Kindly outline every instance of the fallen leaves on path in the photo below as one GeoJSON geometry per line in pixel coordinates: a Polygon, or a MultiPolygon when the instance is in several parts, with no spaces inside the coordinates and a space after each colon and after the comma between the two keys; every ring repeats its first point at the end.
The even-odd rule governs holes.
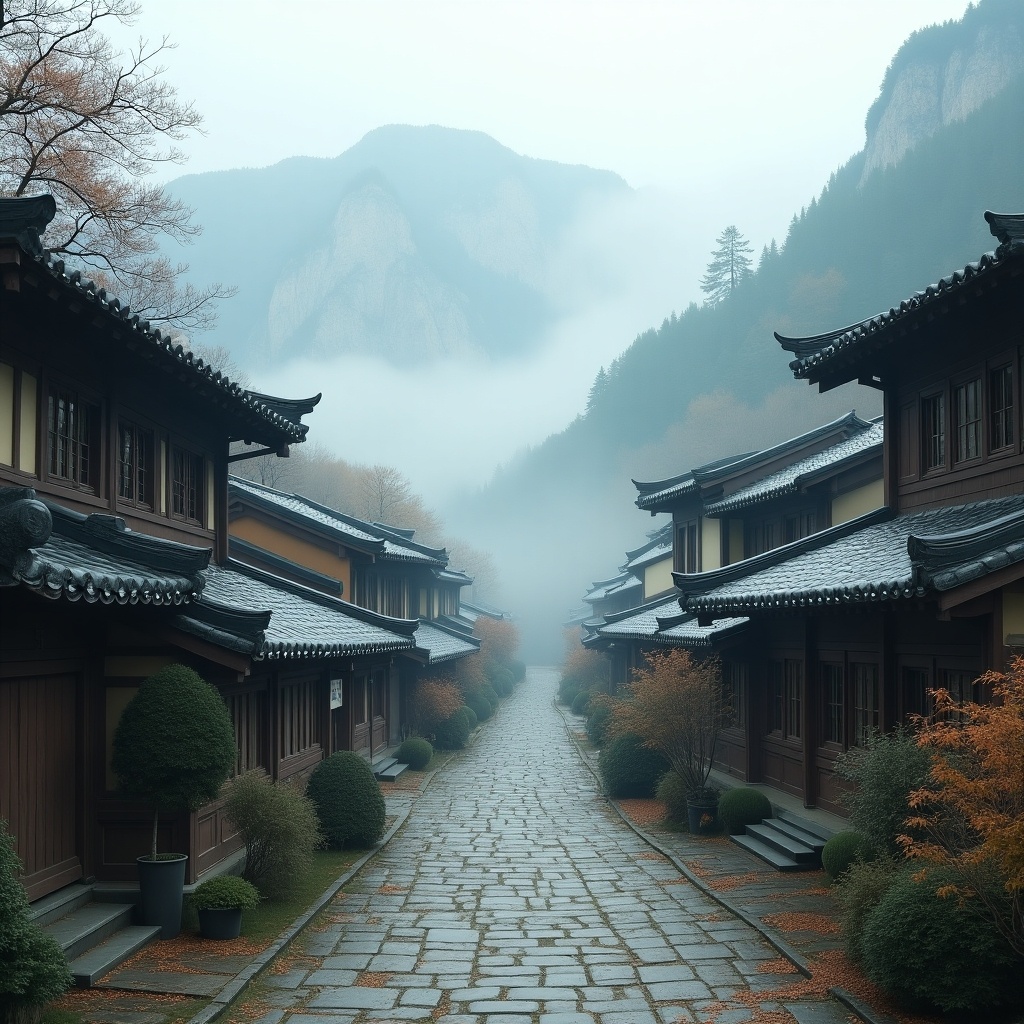
{"type": "Polygon", "coordinates": [[[618,803],[619,808],[635,823],[641,826],[659,824],[664,820],[667,810],[665,803],[654,799],[622,799],[618,803]]]}
{"type": "Polygon", "coordinates": [[[809,931],[824,935],[839,934],[841,930],[836,920],[824,914],[805,912],[783,912],[774,914],[763,915],[761,919],[770,926],[786,933],[798,931],[809,931]]]}
{"type": "Polygon", "coordinates": [[[220,940],[206,939],[196,934],[183,934],[174,939],[159,940],[145,947],[124,962],[104,980],[113,982],[122,971],[135,969],[140,970],[201,975],[222,972],[205,970],[195,965],[208,956],[212,964],[216,964],[224,957],[239,956],[254,957],[267,948],[269,941],[255,942],[243,937],[230,940],[220,940]]]}
{"type": "Polygon", "coordinates": [[[408,887],[406,886],[386,883],[378,887],[377,892],[379,894],[398,894],[408,892],[408,887]]]}
{"type": "Polygon", "coordinates": [[[763,884],[776,880],[772,874],[754,871],[740,874],[722,876],[717,878],[710,877],[710,872],[703,878],[710,889],[720,892],[728,892],[744,886],[751,885],[763,884]]]}
{"type": "Polygon", "coordinates": [[[385,987],[392,976],[392,973],[380,972],[371,972],[367,971],[360,974],[356,979],[354,986],[372,988],[380,988],[385,987]]]}

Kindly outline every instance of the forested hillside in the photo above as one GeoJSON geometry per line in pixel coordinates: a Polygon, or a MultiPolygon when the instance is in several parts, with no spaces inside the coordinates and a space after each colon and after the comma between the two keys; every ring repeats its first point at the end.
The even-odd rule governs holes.
{"type": "MultiPolygon", "coordinates": [[[[479,545],[516,549],[527,544],[553,570],[545,592],[552,595],[548,615],[557,616],[605,565],[599,552],[610,562],[641,537],[651,522],[630,506],[635,495],[628,478],[657,479],[729,453],[773,443],[852,407],[867,415],[880,411],[876,391],[848,386],[824,397],[791,379],[787,358],[771,333],[812,334],[854,322],[894,305],[920,288],[995,247],[982,215],[985,210],[1024,211],[1024,77],[1020,77],[961,121],[952,122],[918,144],[895,166],[874,171],[861,183],[865,154],[860,153],[834,174],[818,198],[796,216],[783,243],[763,252],[757,269],[724,303],[690,308],[637,338],[595,383],[588,408],[567,429],[502,469],[488,487],[462,501],[450,515],[479,545]],[[578,573],[571,585],[563,576],[578,573]]],[[[514,576],[517,567],[511,559],[502,569],[514,576]]]]}

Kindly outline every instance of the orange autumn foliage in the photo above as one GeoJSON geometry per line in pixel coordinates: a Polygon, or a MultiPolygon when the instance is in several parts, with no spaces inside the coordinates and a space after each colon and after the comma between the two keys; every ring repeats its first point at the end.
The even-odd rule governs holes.
{"type": "Polygon", "coordinates": [[[506,619],[497,620],[481,615],[475,623],[474,630],[482,642],[481,652],[488,658],[493,660],[506,667],[516,659],[520,642],[518,630],[512,622],[506,619]]]}
{"type": "Polygon", "coordinates": [[[412,696],[411,703],[412,718],[420,734],[429,734],[441,723],[450,718],[464,704],[462,693],[458,685],[448,678],[419,681],[412,696]]]}
{"type": "Polygon", "coordinates": [[[609,661],[603,654],[583,647],[581,643],[579,629],[566,629],[565,634],[565,654],[562,666],[562,679],[571,680],[587,688],[602,687],[607,685],[609,677],[609,661]]]}
{"type": "Polygon", "coordinates": [[[961,883],[947,888],[947,892],[981,899],[1018,955],[1024,956],[1024,658],[1014,657],[1006,673],[990,671],[980,677],[979,683],[992,689],[992,704],[965,703],[961,706],[944,690],[934,691],[935,712],[922,726],[917,741],[933,753],[929,783],[911,794],[910,805],[915,812],[905,823],[913,834],[898,837],[907,855],[950,868],[961,883]],[[1003,892],[985,884],[995,872],[1003,892]]]}

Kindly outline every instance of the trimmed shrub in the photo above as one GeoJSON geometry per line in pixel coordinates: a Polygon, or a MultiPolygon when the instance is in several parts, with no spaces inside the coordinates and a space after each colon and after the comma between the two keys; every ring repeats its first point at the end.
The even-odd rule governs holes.
{"type": "Polygon", "coordinates": [[[563,676],[558,687],[558,702],[567,705],[571,705],[574,698],[585,686],[577,679],[563,676]]]}
{"type": "Polygon", "coordinates": [[[500,703],[501,699],[499,695],[491,685],[486,685],[479,690],[479,692],[484,698],[488,700],[494,709],[497,709],[500,703]]]}
{"type": "Polygon", "coordinates": [[[17,856],[13,837],[7,832],[7,823],[0,818],[0,965],[0,1022],[7,1024],[33,1019],[44,1004],[56,998],[72,985],[72,981],[64,955],[59,944],[30,920],[28,899],[19,879],[21,865],[17,856]]]}
{"type": "Polygon", "coordinates": [[[479,720],[473,708],[467,704],[460,709],[460,713],[466,718],[470,734],[479,724],[479,720]]]}
{"type": "Polygon", "coordinates": [[[601,750],[598,765],[607,795],[618,798],[653,798],[658,781],[669,770],[669,764],[662,755],[644,746],[642,740],[635,735],[626,733],[619,736],[601,750]]]}
{"type": "Polygon", "coordinates": [[[862,943],[864,969],[869,978],[900,1002],[914,1009],[935,1008],[945,1013],[990,1011],[996,1008],[1019,1004],[1021,996],[1019,983],[1022,965],[989,917],[983,917],[984,908],[959,900],[955,895],[940,897],[939,890],[956,882],[956,876],[945,870],[928,870],[926,878],[915,881],[919,873],[903,872],[896,876],[866,920],[862,943]]]}
{"type": "Polygon", "coordinates": [[[466,707],[470,708],[475,714],[479,722],[487,721],[493,714],[494,709],[491,703],[481,693],[471,693],[466,696],[466,707]]]}
{"type": "Polygon", "coordinates": [[[746,826],[760,823],[763,819],[772,817],[772,804],[763,792],[749,787],[738,787],[725,791],[720,797],[718,807],[718,816],[723,826],[730,835],[742,835],[746,826]]]}
{"type": "Polygon", "coordinates": [[[503,667],[496,667],[490,674],[490,681],[493,688],[499,695],[505,697],[511,695],[515,687],[515,680],[511,671],[503,667]]]}
{"type": "Polygon", "coordinates": [[[456,750],[464,747],[468,739],[470,731],[468,720],[461,708],[444,722],[439,723],[434,732],[434,745],[437,750],[456,750]]]}
{"type": "Polygon", "coordinates": [[[600,747],[605,743],[612,714],[611,702],[603,695],[593,695],[588,707],[588,715],[586,730],[590,741],[596,746],[600,747]]]}
{"type": "Polygon", "coordinates": [[[874,859],[874,850],[862,834],[853,830],[844,830],[834,835],[826,842],[821,854],[822,866],[833,882],[839,878],[856,862],[874,859]]]}
{"type": "Polygon", "coordinates": [[[526,666],[525,662],[518,660],[513,660],[509,665],[509,669],[512,674],[514,683],[519,683],[525,678],[526,670],[526,666]]]}
{"type": "Polygon", "coordinates": [[[200,883],[190,897],[193,908],[197,910],[216,909],[239,909],[243,910],[253,909],[260,901],[259,891],[253,884],[240,877],[232,875],[221,875],[200,883]]]}
{"type": "Polygon", "coordinates": [[[225,810],[245,841],[246,855],[242,878],[256,885],[264,895],[272,898],[287,895],[312,864],[313,853],[323,842],[316,806],[294,786],[288,783],[274,783],[267,775],[249,771],[231,782],[225,810]]]}
{"type": "Polygon", "coordinates": [[[144,680],[122,714],[113,737],[111,765],[124,794],[148,800],[155,810],[151,856],[156,858],[157,826],[160,811],[195,810],[218,796],[236,761],[236,745],[231,716],[221,695],[193,670],[181,664],[171,664],[144,680]]]}
{"type": "Polygon", "coordinates": [[[433,753],[433,748],[429,741],[421,737],[410,737],[403,742],[395,753],[396,759],[401,763],[408,764],[410,769],[414,771],[423,771],[431,760],[433,753]]]}
{"type": "Polygon", "coordinates": [[[843,799],[850,812],[850,827],[862,834],[872,850],[879,854],[896,855],[903,852],[895,837],[908,831],[904,823],[910,814],[909,794],[928,782],[931,760],[929,751],[918,744],[915,734],[899,726],[891,733],[870,735],[866,747],[852,749],[838,759],[836,769],[840,776],[853,784],[853,788],[843,799]]]}
{"type": "Polygon", "coordinates": [[[662,776],[658,783],[656,791],[656,798],[665,804],[666,808],[665,820],[671,822],[684,822],[688,820],[686,787],[681,777],[675,771],[671,769],[662,776]]]}
{"type": "Polygon", "coordinates": [[[588,690],[581,690],[575,696],[571,704],[571,712],[575,715],[586,715],[588,710],[592,695],[588,690]]]}
{"type": "Polygon", "coordinates": [[[368,761],[353,751],[339,751],[319,763],[311,775],[307,787],[307,795],[316,808],[322,830],[329,845],[337,849],[371,846],[381,838],[385,829],[385,801],[368,761]]]}
{"type": "Polygon", "coordinates": [[[463,705],[463,694],[457,684],[450,678],[440,678],[420,681],[413,692],[410,704],[411,718],[417,730],[425,734],[432,733],[440,723],[450,718],[463,705]]]}
{"type": "Polygon", "coordinates": [[[860,963],[863,958],[862,944],[865,921],[877,905],[901,869],[908,870],[892,858],[884,856],[872,861],[854,861],[838,880],[837,894],[841,910],[841,922],[846,952],[851,962],[860,963]]]}

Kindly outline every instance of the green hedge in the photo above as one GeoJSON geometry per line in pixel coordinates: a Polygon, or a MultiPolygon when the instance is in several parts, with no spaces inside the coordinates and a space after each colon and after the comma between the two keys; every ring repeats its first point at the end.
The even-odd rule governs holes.
{"type": "Polygon", "coordinates": [[[609,796],[620,798],[638,798],[653,797],[659,780],[671,767],[662,755],[644,746],[640,738],[631,734],[619,735],[601,750],[598,763],[605,789],[609,796]]]}
{"type": "Polygon", "coordinates": [[[386,815],[384,798],[370,766],[364,758],[352,751],[338,751],[317,765],[310,777],[307,787],[307,795],[316,808],[322,831],[331,847],[338,849],[349,847],[366,847],[375,844],[384,834],[386,815]]]}
{"type": "Polygon", "coordinates": [[[719,820],[730,835],[739,835],[743,833],[746,826],[760,823],[764,819],[772,817],[773,811],[771,803],[763,792],[749,787],[738,787],[725,791],[719,799],[718,812],[719,820]]]}
{"type": "Polygon", "coordinates": [[[433,754],[433,748],[429,741],[421,737],[410,737],[403,742],[396,752],[395,756],[398,762],[408,764],[412,771],[422,771],[429,763],[433,754]]]}

